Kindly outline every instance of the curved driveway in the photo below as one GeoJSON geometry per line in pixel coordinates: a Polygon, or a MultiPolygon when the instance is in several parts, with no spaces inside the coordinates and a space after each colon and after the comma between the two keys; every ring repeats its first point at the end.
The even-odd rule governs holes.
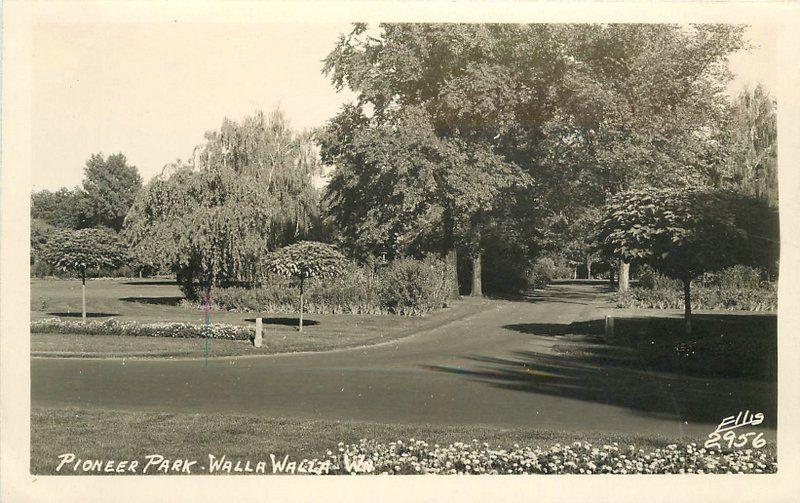
{"type": "Polygon", "coordinates": [[[204,360],[106,360],[31,358],[32,406],[74,406],[94,408],[198,413],[225,412],[279,418],[314,418],[395,423],[462,424],[578,431],[585,430],[705,437],[721,419],[742,410],[762,410],[774,418],[775,386],[769,383],[702,378],[643,372],[628,355],[591,337],[571,335],[570,322],[602,318],[604,312],[600,286],[562,284],[526,301],[485,300],[488,309],[464,319],[384,345],[330,352],[219,359],[204,360]]]}

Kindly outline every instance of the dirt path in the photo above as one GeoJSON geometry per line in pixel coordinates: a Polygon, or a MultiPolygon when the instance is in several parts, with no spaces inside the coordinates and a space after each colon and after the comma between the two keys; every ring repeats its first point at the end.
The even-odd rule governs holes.
{"type": "Polygon", "coordinates": [[[107,360],[31,359],[32,406],[75,406],[113,409],[188,412],[231,412],[279,418],[316,418],[399,423],[462,424],[578,431],[593,430],[703,438],[725,417],[741,410],[762,411],[774,417],[775,385],[763,382],[689,377],[647,372],[618,358],[612,349],[589,337],[571,335],[570,322],[601,318],[606,307],[600,286],[562,284],[524,301],[494,300],[492,308],[461,320],[384,345],[320,353],[276,355],[252,358],[178,361],[150,360],[131,361],[107,360]]]}

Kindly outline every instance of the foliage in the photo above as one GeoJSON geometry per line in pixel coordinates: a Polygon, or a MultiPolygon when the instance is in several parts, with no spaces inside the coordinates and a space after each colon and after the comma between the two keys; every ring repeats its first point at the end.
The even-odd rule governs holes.
{"type": "MultiPolygon", "coordinates": [[[[757,288],[724,288],[717,286],[706,286],[702,285],[694,287],[691,302],[691,309],[751,311],[777,311],[777,289],[773,283],[757,288]]],[[[617,306],[622,308],[647,309],[681,309],[685,307],[683,295],[679,289],[674,286],[670,288],[660,287],[651,289],[647,288],[632,288],[625,292],[619,292],[615,294],[615,301],[617,306]]]]}
{"type": "MultiPolygon", "coordinates": [[[[381,24],[376,31],[358,23],[350,34],[344,35],[325,61],[325,70],[337,87],[354,90],[358,98],[329,123],[321,137],[323,161],[336,166],[329,190],[331,216],[347,249],[390,257],[458,247],[474,257],[488,248],[484,236],[492,226],[508,231],[507,240],[521,238],[516,249],[527,249],[529,262],[543,246],[527,221],[507,220],[508,212],[527,213],[529,221],[547,230],[542,220],[544,206],[553,214],[565,213],[571,226],[584,208],[600,206],[608,195],[635,185],[682,186],[713,183],[729,145],[717,133],[728,111],[725,87],[728,81],[727,56],[742,47],[742,27],[723,25],[563,25],[381,24]],[[381,204],[361,204],[366,193],[381,204]],[[516,190],[528,197],[511,197],[516,190]]],[[[590,251],[580,239],[557,244],[572,260],[584,262],[590,251]]]]}
{"type": "Polygon", "coordinates": [[[54,269],[52,265],[48,264],[41,256],[43,250],[47,242],[54,232],[56,228],[52,225],[40,219],[32,219],[30,223],[30,255],[31,275],[41,277],[52,273],[54,269]]]}
{"type": "Polygon", "coordinates": [[[36,220],[58,228],[77,229],[89,226],[85,213],[84,192],[78,188],[72,189],[62,188],[57,191],[52,192],[45,190],[31,193],[31,217],[32,221],[36,220]]]}
{"type": "Polygon", "coordinates": [[[702,189],[642,189],[618,194],[609,201],[597,235],[597,240],[605,256],[649,264],[660,272],[672,278],[689,281],[705,272],[714,271],[736,264],[772,267],[777,257],[777,216],[756,200],[725,191],[702,189]]]}
{"type": "Polygon", "coordinates": [[[335,276],[341,273],[345,258],[334,246],[324,243],[309,241],[302,241],[272,252],[265,261],[264,269],[286,276],[294,277],[301,279],[316,277],[322,278],[335,276]]]}
{"type": "Polygon", "coordinates": [[[488,443],[479,443],[476,439],[469,443],[455,443],[447,446],[431,445],[421,440],[398,441],[385,444],[363,439],[353,444],[339,443],[337,452],[328,451],[328,456],[314,465],[330,465],[327,473],[336,474],[356,473],[350,468],[360,460],[367,474],[631,474],[740,473],[777,473],[777,462],[774,452],[748,449],[724,452],[702,448],[693,443],[680,447],[674,444],[648,451],[631,445],[621,446],[615,442],[610,445],[595,446],[587,442],[577,442],[567,445],[556,444],[548,448],[514,446],[510,449],[490,447],[488,443]]]}
{"type": "Polygon", "coordinates": [[[734,144],[730,159],[730,171],[725,182],[745,193],[764,200],[775,208],[778,204],[777,153],[777,127],[776,102],[760,84],[753,89],[745,89],[738,95],[733,108],[733,128],[734,144]]]}
{"type": "Polygon", "coordinates": [[[63,271],[73,271],[85,278],[87,273],[102,268],[116,268],[128,259],[128,250],[113,231],[97,228],[86,228],[88,229],[72,230],[65,229],[54,232],[41,251],[42,258],[55,267],[63,271]]]}
{"type": "MultiPolygon", "coordinates": [[[[305,282],[305,311],[317,314],[382,314],[421,315],[446,305],[451,297],[447,282],[451,276],[450,265],[441,259],[429,257],[424,260],[401,259],[393,263],[374,269],[368,266],[357,266],[353,264],[342,264],[342,273],[332,278],[311,278],[305,282]]],[[[220,308],[238,311],[244,311],[296,313],[299,309],[295,292],[296,286],[291,279],[281,275],[266,275],[258,288],[231,287],[218,289],[213,303],[220,308]]]]}
{"type": "MultiPolygon", "coordinates": [[[[721,270],[716,273],[705,273],[697,279],[691,303],[692,309],[757,311],[777,311],[777,287],[775,283],[762,280],[764,273],[756,268],[739,265],[721,270]]],[[[683,307],[684,300],[679,291],[681,286],[679,281],[665,276],[646,265],[641,268],[637,287],[627,292],[617,293],[616,300],[618,307],[635,308],[677,309],[683,307]]]]}
{"type": "Polygon", "coordinates": [[[80,321],[64,320],[55,317],[31,322],[31,333],[49,333],[95,335],[107,335],[149,337],[189,338],[204,338],[230,340],[250,340],[254,333],[254,328],[225,324],[215,324],[205,325],[173,322],[157,323],[141,323],[134,321],[120,321],[112,319],[101,321],[80,321]]]}
{"type": "Polygon", "coordinates": [[[268,116],[260,112],[238,123],[225,119],[220,129],[206,134],[206,143],[196,148],[191,162],[172,165],[147,185],[137,197],[125,223],[125,233],[139,259],[157,269],[168,268],[175,271],[184,293],[191,299],[197,298],[198,280],[207,285],[228,285],[241,282],[254,283],[262,272],[258,270],[260,259],[270,251],[295,241],[309,231],[317,211],[317,194],[310,178],[320,169],[309,136],[292,131],[281,113],[277,111],[268,116]]]}
{"type": "Polygon", "coordinates": [[[117,153],[104,158],[102,154],[93,154],[86,163],[83,185],[83,192],[84,210],[87,222],[91,226],[105,226],[113,229],[117,232],[121,230],[125,217],[131,207],[136,195],[142,187],[142,180],[136,167],[128,165],[126,157],[121,153],[117,153]]]}
{"type": "Polygon", "coordinates": [[[402,315],[419,315],[445,306],[452,290],[451,282],[453,275],[448,269],[450,265],[446,262],[432,257],[427,257],[421,261],[408,258],[399,259],[390,263],[381,274],[381,304],[394,313],[402,315]]]}
{"type": "Polygon", "coordinates": [[[507,70],[494,71],[489,41],[497,34],[472,25],[385,25],[380,25],[380,39],[366,35],[366,25],[357,25],[349,36],[343,36],[325,61],[325,70],[338,88],[348,87],[358,95],[357,103],[345,107],[328,125],[321,137],[323,160],[337,167],[328,190],[332,218],[341,230],[345,245],[360,254],[371,253],[389,258],[432,251],[447,252],[458,247],[473,257],[479,257],[482,250],[482,234],[497,212],[516,198],[508,197],[508,191],[531,183],[526,173],[497,146],[508,141],[500,137],[513,113],[508,101],[527,94],[514,92],[507,70]],[[368,193],[381,204],[363,204],[362,198],[368,193]]]}
{"type": "Polygon", "coordinates": [[[531,287],[539,289],[543,288],[548,285],[551,281],[557,277],[557,268],[554,260],[549,257],[544,257],[537,260],[531,269],[529,276],[529,283],[531,287]]]}

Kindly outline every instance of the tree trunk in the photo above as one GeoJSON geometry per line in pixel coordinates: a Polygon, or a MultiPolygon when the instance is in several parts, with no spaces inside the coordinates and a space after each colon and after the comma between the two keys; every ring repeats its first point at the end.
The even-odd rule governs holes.
{"type": "Polygon", "coordinates": [[[683,280],[684,286],[684,309],[685,331],[685,335],[690,336],[692,328],[691,325],[691,297],[690,288],[691,280],[685,279],[683,280]]]}
{"type": "Polygon", "coordinates": [[[82,271],[82,318],[85,322],[87,317],[86,306],[86,278],[85,271],[82,271]]]}
{"type": "Polygon", "coordinates": [[[451,293],[452,298],[459,299],[460,293],[458,275],[458,257],[457,250],[453,248],[448,251],[446,255],[446,259],[452,269],[452,277],[450,278],[452,290],[451,293]]]}
{"type": "Polygon", "coordinates": [[[299,331],[302,332],[303,330],[303,319],[304,297],[304,278],[301,277],[300,282],[300,304],[299,327],[299,331]]]}
{"type": "Polygon", "coordinates": [[[454,299],[459,298],[460,294],[458,271],[458,254],[455,243],[454,230],[455,225],[454,223],[453,210],[449,205],[445,205],[443,220],[443,238],[442,243],[443,247],[442,251],[446,259],[450,263],[452,270],[452,290],[451,294],[454,299]]]}
{"type": "Polygon", "coordinates": [[[209,280],[206,285],[206,288],[204,298],[205,326],[205,331],[206,331],[204,343],[204,354],[206,358],[206,363],[207,365],[208,349],[208,342],[210,326],[210,309],[211,287],[211,281],[209,280]]]}
{"type": "Polygon", "coordinates": [[[592,263],[591,258],[587,258],[586,264],[587,270],[587,279],[591,279],[591,269],[592,263]]]}
{"type": "Polygon", "coordinates": [[[472,274],[472,280],[471,297],[482,297],[481,266],[481,256],[480,252],[479,252],[471,257],[473,269],[472,274]]]}
{"type": "Polygon", "coordinates": [[[619,266],[619,272],[618,291],[623,292],[629,290],[629,275],[630,263],[625,262],[620,259],[619,266]]]}

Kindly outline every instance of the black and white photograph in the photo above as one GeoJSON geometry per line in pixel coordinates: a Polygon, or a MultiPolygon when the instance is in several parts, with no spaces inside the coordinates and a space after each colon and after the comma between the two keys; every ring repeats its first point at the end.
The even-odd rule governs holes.
{"type": "MultiPolygon", "coordinates": [[[[787,437],[797,425],[781,419],[797,401],[797,348],[792,331],[794,266],[785,255],[796,243],[794,176],[782,145],[797,129],[782,129],[798,104],[785,82],[798,68],[782,58],[786,30],[798,28],[796,4],[767,17],[739,16],[723,22],[704,16],[637,22],[585,17],[555,22],[529,13],[520,20],[395,19],[376,7],[361,18],[355,1],[330,19],[305,17],[278,3],[203,4],[217,17],[196,17],[191,3],[65,3],[55,10],[13,2],[3,21],[32,8],[23,39],[3,37],[3,101],[3,199],[15,198],[15,210],[3,209],[3,460],[28,483],[102,484],[80,501],[140,501],[130,486],[202,480],[206,501],[252,500],[216,485],[279,481],[311,492],[309,479],[399,481],[411,491],[417,483],[514,484],[519,492],[496,500],[535,499],[538,484],[618,486],[641,480],[671,486],[713,484],[692,495],[699,501],[792,501],[787,437]],[[10,388],[20,395],[19,422],[10,422],[10,388]],[[730,491],[740,480],[776,493],[730,491]],[[6,160],[18,148],[26,165],[6,160]],[[10,374],[7,360],[25,370],[10,374]]],[[[651,491],[637,497],[621,493],[585,493],[573,501],[690,501],[651,491]]],[[[13,492],[6,484],[7,501],[71,500],[36,485],[13,492]]],[[[296,499],[371,500],[336,489],[296,499]]],[[[436,500],[496,499],[485,493],[440,494],[436,500]]],[[[391,499],[428,501],[433,494],[401,491],[391,499]]]]}

